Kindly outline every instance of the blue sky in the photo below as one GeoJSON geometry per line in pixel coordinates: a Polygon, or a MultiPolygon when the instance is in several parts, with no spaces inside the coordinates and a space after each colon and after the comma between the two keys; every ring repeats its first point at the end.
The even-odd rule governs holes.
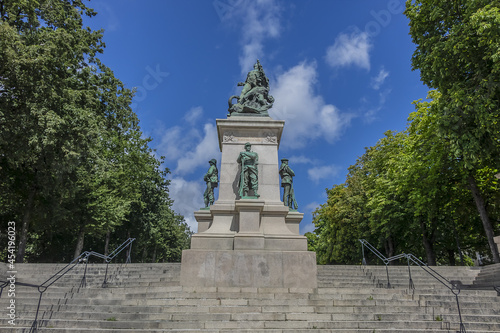
{"type": "Polygon", "coordinates": [[[289,164],[295,172],[294,186],[300,211],[305,214],[300,229],[302,233],[313,231],[312,212],[326,201],[326,189],[344,182],[349,167],[388,130],[403,131],[406,125],[408,114],[413,111],[412,101],[426,97],[428,89],[420,82],[419,73],[411,70],[411,56],[415,48],[408,34],[408,21],[403,14],[404,0],[282,0],[155,0],[138,1],[126,0],[100,0],[89,3],[99,14],[86,22],[93,29],[104,29],[105,52],[100,58],[128,88],[137,88],[137,93],[133,101],[133,109],[139,117],[144,134],[154,139],[150,145],[166,158],[165,166],[171,170],[170,194],[176,211],[184,216],[194,232],[197,228],[192,212],[203,206],[204,174],[208,169],[211,157],[220,161],[215,119],[227,118],[227,98],[242,91],[236,84],[244,79],[258,58],[270,80],[270,93],[276,100],[269,112],[272,118],[286,120],[278,158],[289,158],[289,164]]]}

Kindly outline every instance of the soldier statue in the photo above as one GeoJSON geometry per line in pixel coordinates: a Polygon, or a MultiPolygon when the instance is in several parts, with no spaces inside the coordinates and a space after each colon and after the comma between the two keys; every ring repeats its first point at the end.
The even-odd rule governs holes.
{"type": "Polygon", "coordinates": [[[206,189],[204,193],[204,198],[205,208],[210,207],[208,206],[213,205],[214,201],[214,188],[218,186],[218,174],[217,163],[216,159],[211,159],[209,162],[210,166],[208,171],[207,172],[204,176],[204,180],[206,183],[206,189]]]}
{"type": "Polygon", "coordinates": [[[247,197],[250,189],[253,190],[255,197],[259,197],[258,192],[258,153],[251,151],[251,144],[247,142],[245,145],[245,151],[241,152],[240,153],[236,161],[241,164],[241,172],[239,182],[239,194],[240,198],[247,197]]]}
{"type": "Polygon", "coordinates": [[[280,175],[282,180],[280,185],[284,188],[283,199],[284,205],[289,207],[291,210],[298,209],[298,205],[295,198],[293,186],[293,176],[295,176],[293,171],[288,164],[288,159],[285,158],[281,160],[282,163],[279,170],[280,175]]]}

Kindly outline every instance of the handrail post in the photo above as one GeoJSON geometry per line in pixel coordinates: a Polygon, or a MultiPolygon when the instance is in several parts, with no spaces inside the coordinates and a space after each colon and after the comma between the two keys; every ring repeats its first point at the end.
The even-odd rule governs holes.
{"type": "Polygon", "coordinates": [[[38,328],[38,317],[41,301],[43,294],[47,289],[47,287],[43,287],[42,286],[43,292],[40,288],[42,287],[40,285],[38,288],[38,290],[40,294],[36,312],[35,317],[35,318],[30,329],[29,333],[36,333],[38,328]]]}
{"type": "Polygon", "coordinates": [[[460,322],[460,333],[466,333],[466,330],[464,325],[462,319],[461,311],[459,302],[458,295],[460,293],[460,289],[459,288],[457,293],[455,293],[452,289],[452,291],[455,295],[458,311],[460,322]]]}
{"type": "Polygon", "coordinates": [[[106,288],[107,286],[107,277],[109,262],[110,261],[106,260],[106,269],[105,276],[104,280],[102,284],[102,288],[106,288]]]}
{"type": "Polygon", "coordinates": [[[132,242],[130,242],[129,245],[128,253],[126,261],[126,265],[128,263],[131,263],[131,256],[132,246],[132,242]]]}
{"type": "Polygon", "coordinates": [[[386,267],[387,281],[387,287],[388,289],[392,287],[391,286],[389,276],[388,266],[389,262],[387,262],[385,263],[386,267]]]}
{"type": "Polygon", "coordinates": [[[85,265],[84,274],[81,281],[80,288],[85,288],[86,286],[86,276],[88,261],[88,257],[87,257],[83,260],[85,260],[85,265]]]}
{"type": "Polygon", "coordinates": [[[361,242],[362,246],[362,252],[363,256],[362,263],[365,267],[367,265],[365,257],[364,244],[365,243],[361,242]]]}
{"type": "Polygon", "coordinates": [[[409,281],[409,289],[415,290],[415,286],[413,282],[411,274],[410,261],[409,256],[407,256],[408,267],[409,281]]]}

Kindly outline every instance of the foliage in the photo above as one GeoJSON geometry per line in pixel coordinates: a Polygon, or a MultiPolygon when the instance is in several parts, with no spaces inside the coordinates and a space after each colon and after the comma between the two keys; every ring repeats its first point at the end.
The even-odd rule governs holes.
{"type": "Polygon", "coordinates": [[[96,56],[103,52],[102,31],[94,31],[83,26],[82,16],[92,17],[97,14],[81,1],[42,0],[37,2],[0,0],[0,190],[1,222],[16,221],[19,244],[17,260],[68,261],[83,249],[85,237],[98,253],[115,243],[110,237],[120,244],[126,236],[138,237],[138,247],[144,260],[179,260],[181,248],[186,248],[190,233],[182,218],[172,211],[168,191],[167,170],[161,170],[161,162],[148,145],[150,138],[143,138],[137,117],[130,107],[132,94],[96,56]],[[157,253],[154,257],[149,249],[156,249],[157,253]]]}
{"type": "Polygon", "coordinates": [[[478,177],[482,170],[494,170],[500,161],[500,79],[500,0],[456,0],[443,2],[438,0],[408,0],[405,13],[410,20],[410,34],[416,46],[412,59],[413,68],[420,70],[421,80],[431,88],[437,89],[440,95],[433,108],[437,133],[446,143],[452,156],[465,174],[479,214],[494,261],[500,262],[498,250],[493,240],[494,233],[499,223],[492,223],[486,204],[486,195],[479,184],[478,177]]]}
{"type": "MultiPolygon", "coordinates": [[[[327,190],[328,200],[314,212],[315,236],[308,234],[308,239],[312,239],[319,263],[323,264],[342,263],[359,263],[361,255],[357,239],[365,239],[378,248],[385,250],[386,257],[402,253],[411,253],[423,258],[431,265],[442,263],[456,264],[456,260],[467,261],[467,256],[475,257],[475,251],[486,252],[487,242],[481,229],[481,222],[475,211],[475,203],[468,187],[467,173],[450,152],[450,143],[438,135],[435,107],[440,102],[441,94],[431,90],[427,101],[415,101],[415,111],[409,115],[407,129],[400,133],[388,131],[373,147],[366,148],[365,152],[350,169],[345,183],[327,190]]],[[[486,195],[489,213],[498,219],[497,207],[499,188],[495,177],[496,169],[480,169],[476,176],[479,186],[486,195]]]]}

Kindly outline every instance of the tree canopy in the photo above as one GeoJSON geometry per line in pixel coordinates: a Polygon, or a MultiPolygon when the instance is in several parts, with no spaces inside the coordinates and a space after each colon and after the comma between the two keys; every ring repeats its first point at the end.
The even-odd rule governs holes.
{"type": "Polygon", "coordinates": [[[83,16],[93,17],[96,13],[81,1],[42,0],[37,2],[0,0],[0,166],[0,214],[2,222],[16,221],[19,242],[17,260],[66,261],[82,252],[85,236],[95,251],[101,252],[111,246],[120,244],[127,237],[137,237],[135,251],[140,252],[143,260],[180,260],[180,250],[187,247],[190,232],[182,217],[171,210],[172,202],[168,194],[167,170],[161,168],[162,161],[149,146],[150,138],[143,138],[137,117],[130,106],[133,93],[96,57],[104,51],[103,30],[94,31],[83,25],[83,16]]]}
{"type": "Polygon", "coordinates": [[[498,172],[500,155],[500,29],[500,1],[482,0],[454,0],[450,1],[430,0],[407,0],[405,14],[410,20],[410,34],[416,46],[412,59],[413,69],[420,71],[422,81],[432,89],[426,100],[415,101],[415,111],[409,114],[407,130],[399,133],[388,131],[375,146],[367,148],[365,152],[350,169],[345,183],[327,190],[328,200],[314,214],[315,233],[308,235],[321,263],[353,263],[361,260],[357,239],[364,238],[379,248],[384,247],[388,256],[404,252],[427,258],[428,264],[466,262],[478,252],[489,257],[491,262],[500,262],[497,248],[493,240],[494,234],[500,232],[499,198],[500,188],[495,176],[498,172]]]}

